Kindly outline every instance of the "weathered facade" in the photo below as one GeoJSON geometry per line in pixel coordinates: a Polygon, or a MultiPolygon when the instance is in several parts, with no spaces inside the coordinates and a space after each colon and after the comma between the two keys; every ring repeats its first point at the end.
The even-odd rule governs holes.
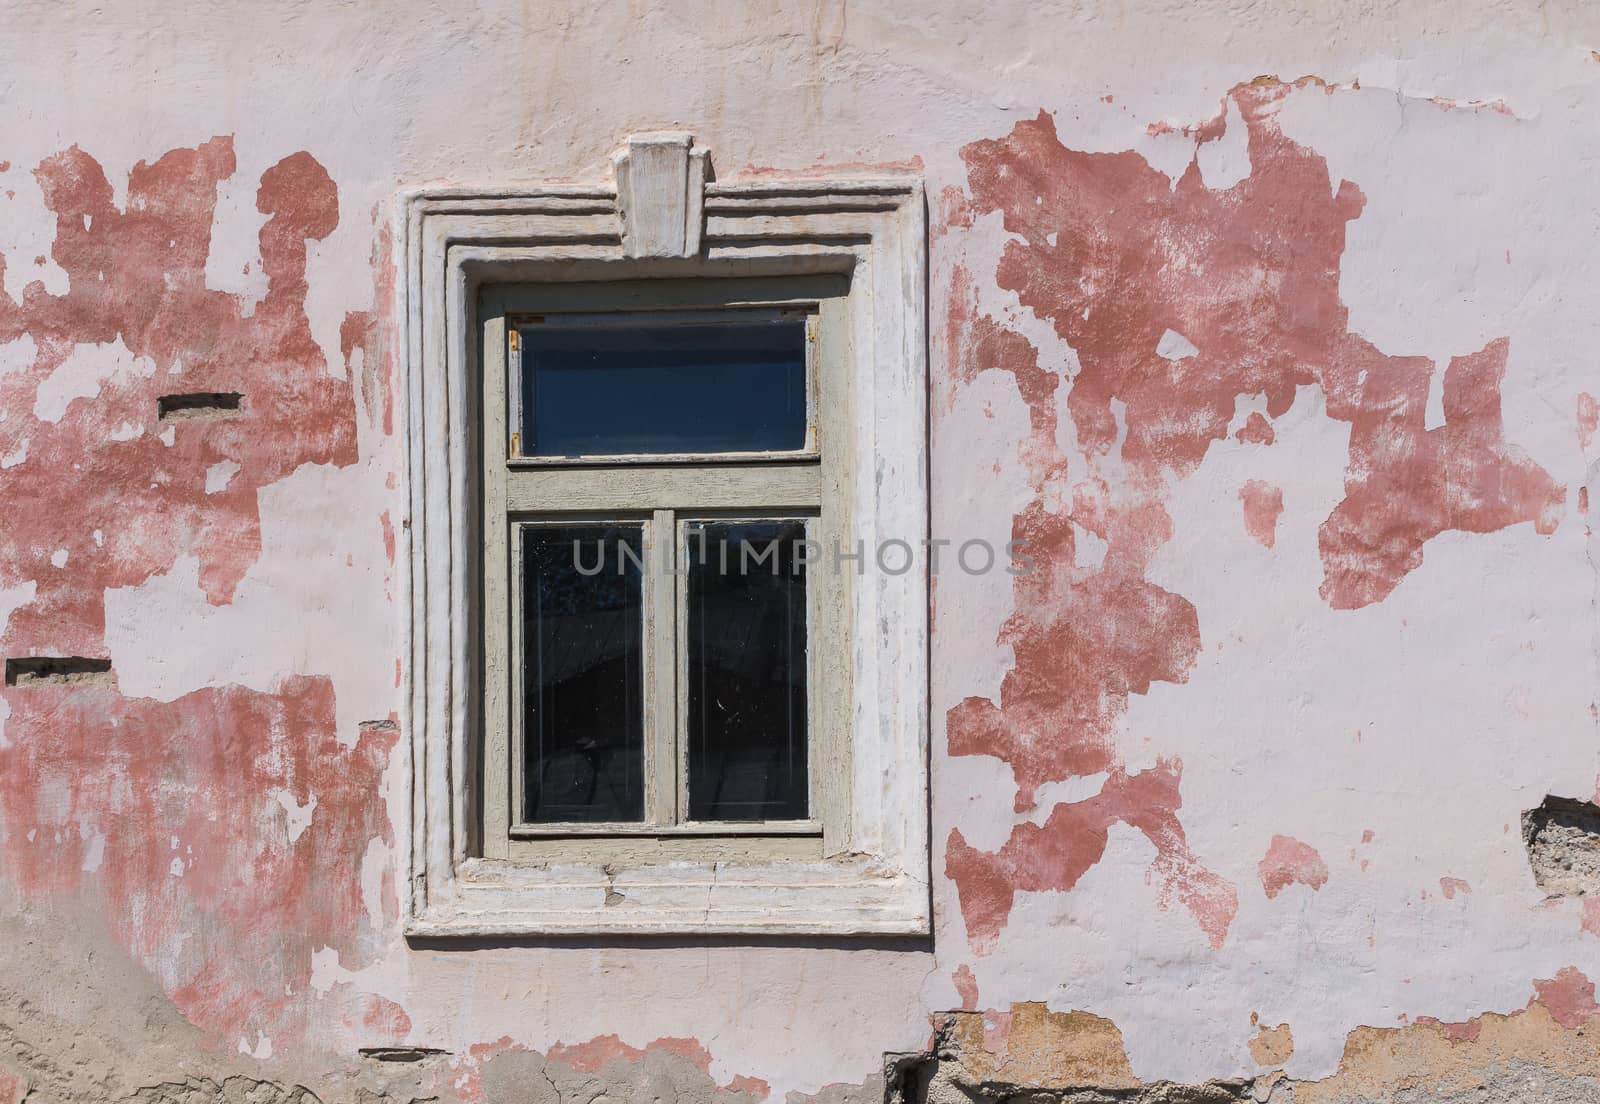
{"type": "Polygon", "coordinates": [[[714,3],[53,6],[13,0],[0,15],[0,655],[0,1103],[72,1101],[917,1101],[1019,1096],[1073,1100],[1600,1100],[1600,718],[1600,568],[1589,498],[1600,489],[1599,15],[1582,4],[714,3]],[[929,536],[1026,542],[1032,572],[940,570],[929,583],[928,756],[931,938],[702,935],[408,939],[404,920],[412,853],[407,442],[405,198],[427,187],[611,183],[611,153],[630,133],[691,130],[721,183],[869,178],[912,181],[926,192],[929,536]]]}

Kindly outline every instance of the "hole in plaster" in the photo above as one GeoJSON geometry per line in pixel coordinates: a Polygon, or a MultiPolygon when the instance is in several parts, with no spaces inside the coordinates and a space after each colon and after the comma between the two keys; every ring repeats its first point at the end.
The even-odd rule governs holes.
{"type": "Polygon", "coordinates": [[[361,1047],[358,1052],[364,1058],[380,1062],[401,1063],[413,1063],[422,1061],[430,1057],[442,1055],[448,1053],[440,1048],[422,1047],[361,1047]]]}
{"type": "Polygon", "coordinates": [[[1584,896],[1600,892],[1600,808],[1588,801],[1549,796],[1537,807],[1522,814],[1523,836],[1537,885],[1552,896],[1584,896]]]}
{"type": "Polygon", "coordinates": [[[242,395],[237,392],[203,392],[164,395],[158,398],[158,416],[161,421],[171,421],[230,417],[240,413],[242,406],[242,395]]]}
{"type": "Polygon", "coordinates": [[[20,657],[7,659],[5,666],[5,686],[13,687],[47,684],[72,684],[91,683],[110,684],[111,660],[82,657],[20,657]]]}

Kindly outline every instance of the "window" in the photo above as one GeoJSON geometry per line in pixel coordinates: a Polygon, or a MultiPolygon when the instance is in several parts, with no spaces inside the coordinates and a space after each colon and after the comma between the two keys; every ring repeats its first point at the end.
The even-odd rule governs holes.
{"type": "Polygon", "coordinates": [[[844,612],[851,580],[830,568],[848,511],[847,353],[848,277],[816,276],[488,285],[480,291],[478,318],[483,337],[483,621],[485,631],[483,855],[507,860],[823,859],[825,826],[848,816],[838,777],[814,766],[849,756],[847,723],[829,703],[847,699],[853,628],[844,612]]]}
{"type": "Polygon", "coordinates": [[[927,572],[895,552],[886,571],[875,552],[888,541],[916,545],[927,526],[924,220],[921,184],[908,178],[709,183],[706,155],[683,134],[633,136],[616,158],[616,184],[516,189],[421,189],[405,195],[408,656],[405,664],[411,793],[408,934],[432,938],[624,932],[923,935],[929,930],[927,791],[927,572]]]}

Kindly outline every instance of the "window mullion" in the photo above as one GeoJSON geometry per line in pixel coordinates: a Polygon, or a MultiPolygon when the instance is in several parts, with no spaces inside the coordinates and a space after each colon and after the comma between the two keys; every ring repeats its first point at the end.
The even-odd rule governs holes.
{"type": "Polygon", "coordinates": [[[677,723],[674,730],[676,757],[673,780],[676,807],[680,823],[689,820],[688,761],[690,754],[689,713],[689,582],[688,578],[691,561],[688,526],[682,526],[675,535],[674,544],[678,559],[678,567],[672,579],[674,594],[674,614],[679,647],[674,659],[677,682],[675,700],[677,723]]]}
{"type": "Polygon", "coordinates": [[[678,555],[675,510],[659,509],[653,512],[645,583],[649,606],[646,635],[648,712],[647,721],[648,819],[659,826],[679,823],[678,776],[678,635],[678,555]]]}

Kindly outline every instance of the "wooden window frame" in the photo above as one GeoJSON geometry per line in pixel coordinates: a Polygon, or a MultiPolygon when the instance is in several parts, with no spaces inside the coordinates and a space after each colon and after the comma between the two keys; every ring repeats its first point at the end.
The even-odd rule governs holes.
{"type": "Polygon", "coordinates": [[[718,518],[807,517],[809,537],[826,549],[841,541],[849,526],[850,418],[847,280],[833,275],[758,279],[694,278],[571,284],[489,284],[480,289],[478,317],[482,355],[482,610],[485,663],[480,854],[485,858],[533,862],[567,861],[640,862],[819,859],[839,849],[849,817],[849,718],[839,706],[850,699],[850,572],[834,573],[826,561],[808,575],[808,781],[811,816],[802,821],[693,822],[685,816],[687,691],[681,680],[687,631],[686,579],[672,573],[684,556],[679,523],[718,518]],[[520,352],[513,335],[532,326],[626,318],[727,320],[751,313],[791,313],[806,320],[808,410],[812,416],[803,448],[784,452],[543,457],[520,453],[517,404],[520,352]],[[641,523],[648,556],[643,578],[646,823],[520,824],[523,771],[521,730],[520,541],[526,526],[600,520],[641,523]]]}
{"type": "MultiPolygon", "coordinates": [[[[409,886],[403,895],[407,935],[432,940],[636,933],[792,935],[927,935],[930,927],[927,749],[928,575],[922,557],[906,572],[879,571],[872,557],[888,541],[920,542],[927,534],[925,212],[921,181],[897,177],[715,183],[704,180],[705,156],[682,135],[633,137],[618,161],[617,185],[416,189],[403,195],[400,307],[408,327],[404,351],[407,515],[403,528],[407,619],[404,667],[409,886]],[[838,431],[851,456],[841,492],[849,504],[844,549],[867,557],[847,564],[850,589],[841,607],[849,644],[824,650],[848,672],[848,690],[837,703],[844,760],[813,763],[813,774],[834,770],[844,816],[824,815],[820,855],[781,856],[751,832],[722,854],[678,852],[636,839],[624,859],[598,853],[593,839],[567,839],[541,856],[496,855],[485,844],[486,689],[498,676],[485,638],[483,350],[488,345],[485,288],[521,286],[549,293],[571,285],[669,281],[723,293],[729,282],[820,278],[843,281],[839,333],[849,353],[838,431]]],[[[569,480],[560,493],[572,511],[585,509],[583,487],[569,480]]],[[[833,446],[823,421],[822,456],[833,446]]],[[[681,475],[693,465],[665,464],[681,475]]]]}

